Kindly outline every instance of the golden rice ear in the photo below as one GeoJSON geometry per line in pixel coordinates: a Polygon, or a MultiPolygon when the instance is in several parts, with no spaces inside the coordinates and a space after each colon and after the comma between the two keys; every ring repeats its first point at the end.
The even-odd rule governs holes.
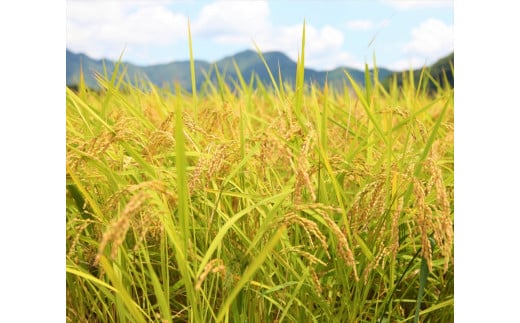
{"type": "Polygon", "coordinates": [[[326,212],[320,213],[323,217],[329,228],[334,234],[338,240],[337,245],[337,250],[340,257],[344,260],[346,264],[352,268],[355,280],[358,281],[359,279],[357,272],[356,264],[353,252],[347,239],[345,235],[333,219],[332,220],[326,212]]]}
{"type": "Polygon", "coordinates": [[[220,273],[225,281],[227,274],[227,269],[222,259],[218,259],[214,259],[207,263],[201,275],[198,277],[197,282],[195,286],[195,290],[200,290],[203,282],[204,282],[207,276],[211,273],[220,273]]]}
{"type": "Polygon", "coordinates": [[[416,208],[415,221],[418,230],[420,234],[421,242],[421,254],[423,258],[427,260],[428,267],[431,272],[432,266],[432,247],[429,238],[429,234],[433,231],[434,227],[432,219],[432,213],[430,207],[427,205],[426,200],[425,192],[422,183],[415,178],[413,186],[414,193],[416,200],[416,208]]]}
{"type": "Polygon", "coordinates": [[[133,196],[127,204],[120,216],[103,235],[102,241],[100,243],[98,253],[95,259],[94,265],[98,264],[101,256],[108,242],[112,242],[111,256],[112,260],[116,257],[118,248],[120,247],[124,240],[127,232],[130,226],[131,217],[135,215],[139,210],[148,197],[144,192],[140,192],[133,196]]]}
{"type": "Polygon", "coordinates": [[[323,249],[326,254],[328,259],[331,259],[328,249],[328,245],[327,240],[323,233],[320,230],[318,226],[315,222],[300,216],[295,213],[291,212],[284,216],[281,220],[281,224],[289,227],[289,226],[293,224],[297,224],[301,226],[307,234],[308,240],[312,248],[315,248],[312,238],[312,236],[316,237],[320,243],[323,249]]]}
{"type": "Polygon", "coordinates": [[[309,162],[311,160],[312,150],[316,135],[316,131],[311,127],[313,127],[309,122],[308,126],[310,130],[306,137],[301,149],[299,156],[296,159],[296,167],[295,198],[295,203],[297,204],[301,202],[303,197],[302,189],[305,187],[311,195],[312,201],[316,201],[316,196],[314,188],[310,177],[313,173],[312,168],[309,162]]]}
{"type": "Polygon", "coordinates": [[[453,255],[454,231],[453,222],[451,218],[451,209],[447,191],[442,176],[442,171],[438,163],[441,156],[439,151],[440,147],[440,141],[435,141],[430,152],[430,157],[426,160],[426,164],[425,168],[431,175],[429,186],[432,186],[435,191],[436,202],[434,206],[435,213],[432,216],[433,226],[432,224],[433,237],[444,258],[444,272],[448,271],[449,262],[453,260],[453,255]]]}

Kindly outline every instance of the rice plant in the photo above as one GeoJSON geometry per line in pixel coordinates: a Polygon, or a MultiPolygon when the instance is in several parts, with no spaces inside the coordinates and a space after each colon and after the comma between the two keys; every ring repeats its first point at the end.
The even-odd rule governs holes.
{"type": "Polygon", "coordinates": [[[366,70],[366,84],[362,88],[345,72],[345,88],[341,91],[326,85],[322,88],[304,83],[305,28],[294,86],[272,76],[272,85],[246,83],[238,70],[237,86],[232,90],[219,77],[216,85],[210,81],[198,92],[187,93],[178,86],[171,92],[142,81],[145,86],[132,86],[121,63],[112,75],[98,75],[101,92],[91,92],[80,82],[77,92],[66,88],[67,262],[67,322],[451,322],[454,314],[453,203],[453,88],[440,86],[434,94],[425,92],[423,84],[431,78],[426,68],[418,81],[410,73],[401,87],[384,87],[366,70]]]}

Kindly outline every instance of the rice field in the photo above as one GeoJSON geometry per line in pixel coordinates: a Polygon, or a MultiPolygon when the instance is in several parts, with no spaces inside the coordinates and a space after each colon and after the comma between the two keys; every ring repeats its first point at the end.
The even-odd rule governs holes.
{"type": "Polygon", "coordinates": [[[80,82],[77,92],[66,88],[66,166],[67,180],[66,233],[66,313],[68,322],[452,322],[454,313],[453,191],[454,185],[454,113],[453,88],[438,86],[436,93],[429,93],[424,86],[430,77],[426,68],[418,79],[406,72],[402,88],[393,83],[387,89],[366,71],[366,86],[358,86],[345,72],[345,89],[321,88],[303,83],[304,43],[294,84],[283,84],[274,72],[270,85],[239,78],[233,92],[220,78],[218,83],[207,82],[201,91],[187,93],[177,86],[173,91],[157,88],[145,80],[133,87],[120,64],[113,75],[98,75],[101,92],[90,91],[80,82]]]}

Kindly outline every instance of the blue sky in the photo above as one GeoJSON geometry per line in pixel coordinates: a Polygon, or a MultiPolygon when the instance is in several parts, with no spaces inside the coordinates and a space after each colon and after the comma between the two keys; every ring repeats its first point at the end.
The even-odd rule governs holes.
{"type": "Polygon", "coordinates": [[[352,1],[331,0],[327,1],[187,1],[125,1],[67,0],[66,25],[67,48],[73,51],[85,53],[95,58],[117,59],[124,49],[123,60],[140,65],[147,65],[188,59],[187,22],[190,18],[195,58],[212,62],[246,49],[254,49],[255,42],[262,51],[280,50],[296,60],[301,43],[302,25],[306,20],[306,66],[321,70],[344,66],[362,68],[365,63],[372,65],[374,52],[378,66],[398,70],[430,64],[453,51],[453,0],[419,1],[394,0],[352,1]]]}

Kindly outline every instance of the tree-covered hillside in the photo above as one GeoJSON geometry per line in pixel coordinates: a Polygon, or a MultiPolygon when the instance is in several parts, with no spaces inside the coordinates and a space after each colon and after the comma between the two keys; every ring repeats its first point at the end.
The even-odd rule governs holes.
{"type": "MultiPolygon", "coordinates": [[[[430,72],[431,77],[423,83],[428,92],[432,92],[436,91],[438,86],[445,88],[447,83],[454,89],[454,52],[442,58],[429,67],[426,67],[430,72]]],[[[397,72],[390,75],[389,78],[382,83],[388,88],[394,79],[398,87],[402,86],[404,81],[409,77],[409,72],[397,72]]],[[[417,82],[420,78],[422,69],[413,70],[413,77],[417,82]]]]}

